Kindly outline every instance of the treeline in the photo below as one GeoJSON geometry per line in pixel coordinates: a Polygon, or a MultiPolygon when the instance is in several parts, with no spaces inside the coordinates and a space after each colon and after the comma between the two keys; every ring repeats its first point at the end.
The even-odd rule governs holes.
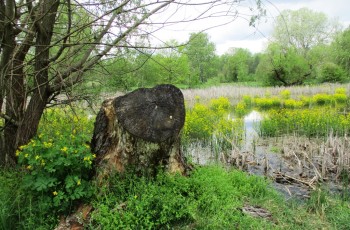
{"type": "Polygon", "coordinates": [[[143,87],[166,83],[175,84],[183,88],[190,88],[205,85],[213,85],[221,83],[242,82],[255,82],[254,84],[273,86],[281,85],[285,86],[329,82],[344,82],[350,79],[350,27],[342,31],[339,22],[330,19],[324,14],[304,8],[296,11],[287,10],[282,12],[275,22],[274,29],[266,48],[262,53],[253,54],[249,50],[241,48],[229,48],[224,55],[215,55],[215,44],[211,42],[207,33],[191,33],[186,44],[180,45],[176,40],[170,40],[165,46],[169,48],[136,50],[127,50],[117,57],[102,60],[100,67],[89,73],[95,76],[88,84],[102,87],[93,87],[105,90],[129,90],[136,87],[143,87]],[[96,79],[96,73],[101,77],[96,79]]]}

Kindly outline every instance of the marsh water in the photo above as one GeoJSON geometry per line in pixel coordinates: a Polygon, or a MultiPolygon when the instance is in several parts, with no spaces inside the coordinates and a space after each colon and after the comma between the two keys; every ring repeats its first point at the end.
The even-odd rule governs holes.
{"type": "Polygon", "coordinates": [[[210,145],[204,145],[201,143],[194,143],[186,149],[187,156],[191,158],[192,162],[201,165],[210,164],[220,162],[228,166],[234,166],[251,174],[264,176],[272,181],[273,186],[279,191],[284,194],[287,199],[294,198],[298,200],[303,200],[310,196],[310,192],[317,188],[317,184],[320,180],[329,187],[330,191],[339,193],[344,189],[335,179],[330,176],[320,175],[321,174],[315,165],[316,163],[305,156],[302,158],[289,149],[304,148],[303,144],[290,137],[278,138],[261,138],[257,132],[257,128],[263,117],[262,114],[256,111],[253,111],[243,118],[245,133],[240,145],[234,146],[227,152],[221,151],[217,151],[210,145]]]}

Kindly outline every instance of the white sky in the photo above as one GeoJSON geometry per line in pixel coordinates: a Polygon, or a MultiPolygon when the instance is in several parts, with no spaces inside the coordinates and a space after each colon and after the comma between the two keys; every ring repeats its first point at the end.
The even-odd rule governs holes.
{"type": "MultiPolygon", "coordinates": [[[[282,10],[288,9],[295,10],[306,7],[315,11],[325,13],[331,19],[337,18],[342,23],[345,29],[350,25],[350,0],[263,0],[263,6],[267,11],[267,17],[262,19],[259,23],[256,28],[249,27],[249,20],[251,12],[249,8],[255,0],[247,0],[242,2],[237,6],[232,6],[229,11],[227,5],[223,6],[221,5],[213,6],[211,11],[207,12],[206,15],[211,15],[209,19],[185,23],[179,23],[176,25],[163,28],[156,32],[154,40],[157,43],[174,39],[180,42],[187,41],[191,32],[197,32],[220,24],[229,23],[229,24],[207,30],[206,31],[209,35],[211,41],[215,43],[217,54],[223,54],[230,48],[235,47],[248,48],[252,53],[261,52],[264,48],[272,31],[274,20],[282,10]],[[235,8],[239,14],[237,18],[233,17],[235,8]],[[221,16],[228,11],[230,15],[226,16],[221,16]],[[220,17],[212,17],[212,16],[221,15],[220,17]]],[[[193,18],[209,6],[200,7],[195,6],[191,7],[170,8],[161,13],[155,20],[164,20],[164,17],[169,18],[169,21],[193,18]],[[173,16],[169,16],[170,12],[176,12],[173,16]]],[[[204,0],[192,0],[192,2],[200,2],[204,0]]]]}

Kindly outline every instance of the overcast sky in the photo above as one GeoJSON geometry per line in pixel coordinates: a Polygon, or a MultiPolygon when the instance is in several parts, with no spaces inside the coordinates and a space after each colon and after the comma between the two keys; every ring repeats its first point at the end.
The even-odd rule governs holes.
{"type": "MultiPolygon", "coordinates": [[[[283,10],[288,9],[295,10],[306,7],[315,11],[325,13],[331,19],[337,18],[342,23],[345,29],[350,25],[350,0],[271,0],[269,1],[263,0],[263,6],[267,12],[267,17],[263,18],[255,28],[249,26],[249,20],[252,12],[249,7],[255,0],[246,0],[237,5],[233,5],[231,9],[227,9],[227,5],[224,6],[220,5],[213,6],[211,11],[206,14],[211,17],[209,19],[186,23],[179,23],[173,26],[168,26],[155,33],[155,40],[162,41],[166,41],[173,39],[182,42],[187,41],[191,32],[197,32],[212,27],[216,28],[205,30],[209,35],[211,41],[215,43],[217,54],[222,54],[232,47],[240,47],[249,49],[252,53],[260,52],[264,49],[272,31],[274,20],[283,10]],[[234,17],[236,9],[238,13],[237,17],[234,17]],[[215,25],[219,25],[229,23],[218,27],[215,25]]],[[[181,7],[174,9],[168,9],[161,13],[159,17],[166,17],[168,21],[174,21],[184,19],[190,19],[203,12],[209,6],[195,6],[193,7],[181,7]],[[174,11],[176,16],[170,16],[174,11]]],[[[202,0],[196,0],[197,3],[202,0]]]]}

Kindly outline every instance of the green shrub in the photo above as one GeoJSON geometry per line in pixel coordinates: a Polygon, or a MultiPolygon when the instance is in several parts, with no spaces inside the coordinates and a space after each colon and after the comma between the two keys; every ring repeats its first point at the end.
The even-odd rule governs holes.
{"type": "Polygon", "coordinates": [[[69,211],[73,204],[83,199],[89,198],[92,194],[91,185],[89,181],[91,175],[92,161],[95,156],[90,151],[90,146],[85,143],[92,138],[87,130],[92,127],[87,118],[83,116],[79,118],[67,110],[57,109],[51,109],[46,112],[44,120],[40,123],[39,134],[36,138],[32,139],[28,144],[20,147],[16,154],[18,158],[19,165],[26,171],[23,181],[23,187],[34,196],[46,202],[48,209],[52,209],[62,213],[69,211]]]}
{"type": "Polygon", "coordinates": [[[222,115],[229,112],[231,108],[231,105],[229,99],[224,97],[220,97],[216,99],[211,99],[209,103],[209,108],[218,116],[222,115]]]}
{"type": "Polygon", "coordinates": [[[348,98],[346,94],[334,94],[333,96],[336,103],[341,104],[345,104],[347,102],[348,98]]]}
{"type": "Polygon", "coordinates": [[[273,98],[255,98],[254,101],[254,105],[258,108],[264,110],[276,108],[280,108],[281,107],[281,103],[280,99],[276,97],[271,97],[273,98]]]}
{"type": "Polygon", "coordinates": [[[253,103],[253,98],[251,96],[247,95],[243,95],[243,99],[242,97],[243,102],[248,108],[252,107],[253,103]]]}
{"type": "Polygon", "coordinates": [[[305,104],[301,101],[299,101],[292,99],[287,99],[283,101],[283,106],[286,108],[294,109],[298,108],[302,108],[304,105],[305,104]]]}
{"type": "Polygon", "coordinates": [[[332,83],[339,82],[343,82],[346,78],[346,73],[339,65],[332,63],[327,63],[322,66],[321,73],[318,80],[322,83],[327,82],[334,82],[332,83]]]}
{"type": "Polygon", "coordinates": [[[286,90],[282,90],[280,93],[280,97],[285,100],[290,99],[291,94],[290,90],[284,89],[286,90]]]}
{"type": "Polygon", "coordinates": [[[324,94],[315,94],[314,96],[313,94],[312,100],[314,104],[321,106],[326,105],[330,105],[332,103],[333,99],[332,95],[324,94]]]}
{"type": "Polygon", "coordinates": [[[346,95],[346,89],[342,87],[338,88],[335,89],[335,94],[342,94],[346,95]]]}
{"type": "Polygon", "coordinates": [[[242,117],[248,113],[248,109],[246,104],[244,102],[241,102],[237,103],[237,104],[235,108],[235,113],[238,117],[242,117]]]}

